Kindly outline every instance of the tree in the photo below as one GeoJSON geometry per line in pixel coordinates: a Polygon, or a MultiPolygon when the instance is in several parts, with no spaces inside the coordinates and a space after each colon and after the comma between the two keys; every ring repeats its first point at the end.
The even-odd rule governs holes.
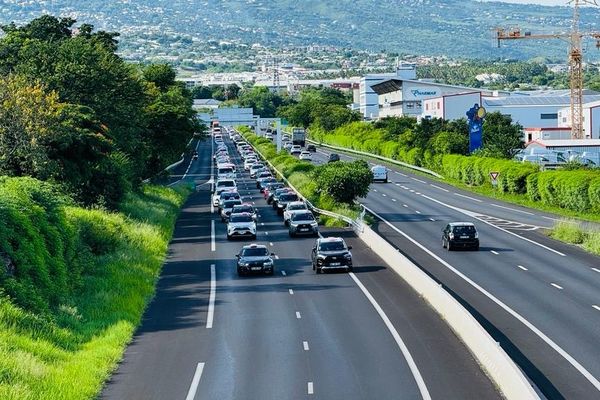
{"type": "Polygon", "coordinates": [[[143,75],[145,80],[153,83],[161,90],[165,90],[169,87],[175,84],[176,72],[169,64],[151,64],[147,66],[143,69],[143,75]]]}
{"type": "Polygon", "coordinates": [[[350,110],[345,106],[334,104],[328,104],[315,108],[312,112],[313,126],[329,131],[332,131],[342,126],[352,122],[356,122],[361,120],[361,117],[360,113],[350,110]]]}
{"type": "Polygon", "coordinates": [[[434,154],[460,154],[467,155],[469,148],[469,141],[468,136],[453,132],[442,131],[434,135],[430,141],[428,147],[434,154]]]}
{"type": "Polygon", "coordinates": [[[333,197],[336,202],[351,204],[359,197],[366,197],[369,191],[369,187],[373,179],[373,175],[367,163],[363,160],[358,160],[350,163],[340,161],[326,164],[318,167],[314,173],[314,177],[317,183],[320,193],[325,193],[333,197]]]}
{"type": "Polygon", "coordinates": [[[512,123],[512,118],[497,112],[487,114],[484,122],[483,129],[483,146],[482,150],[485,155],[490,156],[504,158],[512,158],[518,150],[524,148],[523,135],[523,129],[521,125],[512,123]]]}

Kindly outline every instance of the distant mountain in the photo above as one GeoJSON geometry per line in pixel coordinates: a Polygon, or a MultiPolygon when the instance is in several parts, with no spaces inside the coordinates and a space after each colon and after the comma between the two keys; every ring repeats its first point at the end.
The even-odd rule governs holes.
{"type": "MultiPolygon", "coordinates": [[[[499,50],[494,46],[492,29],[497,26],[510,27],[518,26],[534,32],[564,32],[570,28],[571,9],[566,7],[553,7],[470,0],[174,0],[56,0],[36,1],[0,0],[0,23],[27,21],[43,13],[75,17],[78,21],[93,23],[97,28],[123,32],[122,46],[130,51],[145,52],[149,39],[162,46],[173,40],[187,42],[188,50],[193,51],[194,43],[212,40],[251,44],[258,43],[267,46],[309,45],[313,44],[373,50],[386,50],[401,53],[458,57],[525,59],[538,56],[566,57],[567,44],[553,39],[546,42],[522,41],[505,44],[499,50]]],[[[600,9],[585,8],[582,14],[582,29],[599,30],[600,9]]],[[[595,60],[600,57],[589,43],[589,57],[595,60]]]]}

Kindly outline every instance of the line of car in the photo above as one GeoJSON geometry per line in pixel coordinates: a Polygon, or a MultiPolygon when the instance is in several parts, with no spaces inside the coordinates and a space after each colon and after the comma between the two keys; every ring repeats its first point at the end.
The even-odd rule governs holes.
{"type": "MultiPolygon", "coordinates": [[[[244,172],[238,171],[230,156],[222,134],[214,135],[216,148],[214,156],[217,172],[217,177],[214,183],[212,199],[213,206],[217,207],[222,221],[227,223],[227,239],[248,238],[255,240],[257,236],[257,212],[252,204],[243,202],[238,190],[237,179],[242,177],[242,173],[248,173],[256,183],[256,187],[262,194],[264,199],[283,219],[283,224],[287,227],[290,238],[302,235],[319,236],[319,228],[317,220],[304,201],[300,200],[298,194],[274,177],[272,172],[260,159],[251,146],[237,133],[233,132],[231,137],[242,160],[244,172]]],[[[317,238],[311,253],[312,268],[318,273],[333,269],[340,269],[352,270],[352,255],[343,238],[335,237],[317,238]]],[[[269,252],[266,246],[258,244],[250,244],[242,247],[237,256],[237,274],[259,273],[274,274],[274,254],[269,252]]]]}

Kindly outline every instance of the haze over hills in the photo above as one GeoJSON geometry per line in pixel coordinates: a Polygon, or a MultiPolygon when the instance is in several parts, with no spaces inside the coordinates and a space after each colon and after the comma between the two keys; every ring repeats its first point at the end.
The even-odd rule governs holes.
{"type": "MultiPolygon", "coordinates": [[[[92,0],[62,0],[42,1],[0,0],[0,22],[24,22],[44,13],[75,17],[78,21],[92,23],[99,29],[116,30],[122,33],[121,50],[125,56],[132,53],[143,55],[175,43],[185,52],[192,52],[196,43],[212,40],[249,44],[259,43],[265,46],[328,45],[361,49],[384,50],[401,53],[489,59],[502,58],[526,59],[539,56],[566,58],[566,44],[559,41],[540,42],[526,41],[505,45],[499,50],[492,41],[492,29],[497,26],[510,27],[518,26],[534,32],[563,32],[570,28],[571,8],[468,0],[304,0],[300,2],[295,0],[120,0],[116,1],[92,0]]],[[[582,17],[582,29],[599,30],[600,9],[585,8],[582,17]]],[[[600,56],[591,43],[586,46],[589,51],[588,59],[597,60],[600,56]]]]}

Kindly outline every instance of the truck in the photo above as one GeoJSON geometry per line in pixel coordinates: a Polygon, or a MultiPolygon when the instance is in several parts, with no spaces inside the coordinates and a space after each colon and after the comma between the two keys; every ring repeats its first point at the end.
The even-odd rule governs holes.
{"type": "Polygon", "coordinates": [[[299,145],[303,147],[305,146],[306,138],[306,132],[304,128],[293,128],[292,131],[292,144],[295,145],[299,145]]]}

